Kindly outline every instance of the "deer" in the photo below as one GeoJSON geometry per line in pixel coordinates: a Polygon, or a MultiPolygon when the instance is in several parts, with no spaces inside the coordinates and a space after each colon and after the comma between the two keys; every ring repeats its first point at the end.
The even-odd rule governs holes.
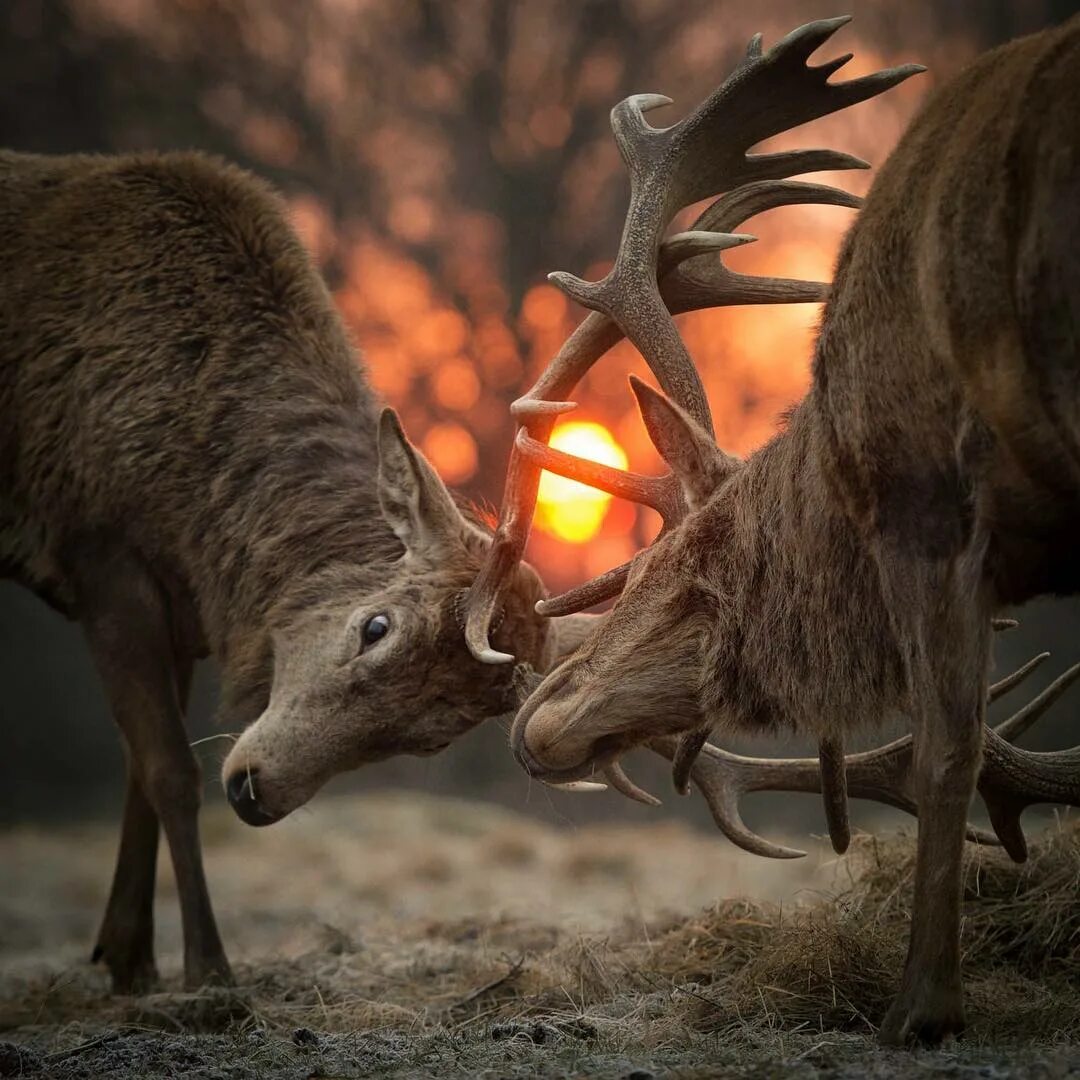
{"type": "MultiPolygon", "coordinates": [[[[153,912],[157,847],[163,829],[177,879],[184,940],[184,978],[189,987],[232,978],[208,896],[199,840],[200,769],[183,727],[193,663],[209,655],[222,673],[219,723],[237,737],[221,770],[227,798],[244,823],[266,826],[303,804],[331,775],[397,754],[434,755],[479,722],[517,707],[520,673],[474,661],[460,637],[461,603],[491,540],[481,518],[459,503],[373,392],[325,284],[292,230],[281,198],[253,175],[200,153],[48,157],[3,151],[0,159],[0,574],[27,587],[82,628],[125,750],[127,782],[115,873],[93,955],[106,963],[116,993],[139,992],[154,983],[153,912]]],[[[523,564],[505,596],[497,637],[539,672],[581,639],[580,619],[544,621],[532,609],[544,591],[535,570],[523,564]]]]}
{"type": "MultiPolygon", "coordinates": [[[[1039,754],[1012,745],[1045,706],[1034,703],[994,729],[985,723],[987,701],[1015,684],[1026,668],[987,689],[992,637],[1005,609],[1041,594],[1074,595],[1080,586],[1072,550],[1080,523],[1079,279],[1080,133],[1080,19],[1001,46],[934,91],[877,176],[842,246],[817,335],[809,390],[768,443],[741,460],[717,447],[707,400],[672,316],[696,308],[781,300],[795,288],[783,279],[748,279],[728,269],[717,254],[752,239],[735,231],[748,217],[774,206],[825,201],[854,206],[851,197],[788,177],[866,164],[827,149],[750,153],[762,140],[880,93],[924,69],[911,64],[844,81],[830,81],[851,54],[813,66],[809,57],[849,19],[810,22],[764,51],[760,34],[722,85],[678,123],[655,128],[643,114],[671,103],[662,95],[634,95],[612,110],[612,128],[632,184],[626,222],[612,270],[598,282],[556,272],[551,280],[590,312],[530,390],[511,407],[518,427],[499,523],[485,563],[466,600],[466,637],[473,655],[495,665],[514,659],[491,644],[487,631],[527,540],[539,473],[544,468],[652,507],[665,522],[654,542],[624,566],[537,606],[544,615],[561,616],[616,598],[597,632],[547,675],[534,680],[510,732],[513,754],[530,775],[553,782],[607,775],[635,745],[669,756],[676,790],[700,787],[721,830],[746,849],[778,858],[802,854],[752,835],[739,816],[738,796],[750,790],[821,791],[834,847],[846,847],[848,796],[875,799],[918,814],[913,919],[900,987],[878,1031],[885,1045],[934,1044],[961,1033],[965,1023],[959,947],[962,854],[965,838],[999,842],[1015,860],[1027,855],[1020,814],[1034,802],[1078,803],[1080,748],[1039,754]],[[648,434],[671,471],[662,476],[633,475],[572,458],[545,441],[580,377],[624,335],[638,349],[661,388],[630,378],[648,434]],[[793,730],[818,740],[818,759],[745,759],[707,743],[713,732],[776,733],[793,730]],[[891,717],[907,721],[911,734],[876,750],[845,756],[846,736],[891,717]],[[987,804],[993,836],[966,824],[975,789],[987,804]],[[670,232],[679,211],[715,197],[686,232],[670,232]]],[[[651,797],[626,778],[620,790],[646,802],[651,797]]],[[[1053,697],[1077,676],[1072,668],[1051,688],[1053,697]]]]}

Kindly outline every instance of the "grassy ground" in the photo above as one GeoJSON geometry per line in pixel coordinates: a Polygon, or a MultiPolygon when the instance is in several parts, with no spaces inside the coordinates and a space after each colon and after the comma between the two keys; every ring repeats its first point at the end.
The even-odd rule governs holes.
{"type": "Polygon", "coordinates": [[[721,839],[675,824],[554,829],[484,804],[385,795],[317,801],[314,810],[266,831],[248,830],[217,807],[205,816],[208,867],[219,918],[240,984],[234,991],[182,992],[179,977],[179,934],[170,876],[162,874],[159,934],[163,989],[141,998],[112,998],[104,973],[86,962],[107,886],[114,842],[113,828],[98,825],[66,830],[17,829],[0,838],[4,885],[0,905],[0,1076],[119,1077],[603,1076],[982,1077],[1080,1075],[1080,828],[1049,830],[1024,868],[974,849],[968,866],[964,939],[970,1030],[966,1039],[941,1051],[909,1054],[879,1051],[872,1038],[896,984],[904,949],[912,867],[910,839],[862,840],[846,858],[835,861],[820,848],[802,863],[768,863],[734,852],[721,839]]]}

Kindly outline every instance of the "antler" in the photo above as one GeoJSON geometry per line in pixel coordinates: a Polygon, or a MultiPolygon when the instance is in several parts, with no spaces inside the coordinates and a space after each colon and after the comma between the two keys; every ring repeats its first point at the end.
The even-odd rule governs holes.
{"type": "MultiPolygon", "coordinates": [[[[800,150],[758,155],[747,153],[752,146],[776,134],[881,93],[924,68],[911,64],[833,85],[827,79],[851,58],[850,54],[819,66],[807,66],[809,55],[850,19],[845,17],[811,23],[796,30],[763,54],[760,34],[752,38],[743,61],[704,103],[671,128],[653,128],[644,119],[645,112],[671,103],[662,95],[640,94],[626,99],[612,111],[612,129],[631,180],[630,203],[615,263],[606,277],[595,283],[558,272],[550,280],[593,312],[574,332],[532,389],[511,407],[523,427],[511,457],[500,520],[487,561],[469,592],[465,636],[475,658],[495,664],[513,659],[489,647],[488,628],[502,588],[522,556],[531,525],[541,468],[579,477],[585,467],[564,457],[552,457],[544,446],[559,415],[576,407],[566,398],[592,364],[625,335],[638,348],[663,390],[711,432],[713,424],[701,382],[680,338],[671,315],[692,309],[733,304],[819,301],[828,289],[823,283],[739,276],[708,256],[754,239],[731,231],[753,214],[791,203],[826,203],[856,207],[860,201],[844,192],[820,185],[781,182],[783,178],[812,171],[869,167],[860,159],[831,150],[800,150]],[[661,241],[666,228],[681,208],[726,191],[687,231],[661,241]]],[[[618,594],[626,579],[626,566],[537,607],[543,615],[568,614],[618,594]]],[[[589,477],[620,487],[619,494],[631,498],[646,492],[668,512],[665,529],[676,521],[681,509],[670,478],[636,478],[636,482],[613,481],[609,474],[589,470],[589,477]]]]}
{"type": "MultiPolygon", "coordinates": [[[[837,854],[845,853],[850,843],[850,828],[848,818],[848,800],[846,766],[843,735],[838,734],[830,738],[823,738],[819,745],[819,759],[823,802],[831,843],[837,854]]],[[[988,700],[992,700],[1017,684],[1050,654],[1044,653],[988,689],[988,700]]],[[[995,633],[1015,629],[1019,624],[1014,618],[991,618],[991,628],[995,633]]],[[[686,750],[686,737],[680,745],[680,751],[686,750]]]]}
{"type": "MultiPolygon", "coordinates": [[[[1020,826],[1020,815],[1027,806],[1044,801],[1080,807],[1080,747],[1051,752],[1035,752],[1011,745],[1080,677],[1080,664],[1072,666],[1018,712],[993,728],[986,726],[978,790],[986,804],[996,836],[969,825],[968,839],[991,844],[999,842],[1014,861],[1023,862],[1027,856],[1027,844],[1020,826]]],[[[822,771],[817,758],[781,759],[746,757],[706,744],[691,769],[691,777],[705,797],[717,826],[733,843],[752,853],[774,858],[798,858],[806,853],[771,843],[746,828],[739,811],[739,799],[743,793],[768,790],[819,793],[823,788],[822,771]]],[[[870,751],[849,755],[844,758],[848,795],[883,803],[917,816],[913,769],[913,739],[909,735],[870,751]]],[[[1050,655],[1044,652],[988,689],[988,700],[992,702],[1014,688],[1050,655]]],[[[668,737],[650,742],[650,748],[670,759],[678,752],[678,740],[668,737]]]]}

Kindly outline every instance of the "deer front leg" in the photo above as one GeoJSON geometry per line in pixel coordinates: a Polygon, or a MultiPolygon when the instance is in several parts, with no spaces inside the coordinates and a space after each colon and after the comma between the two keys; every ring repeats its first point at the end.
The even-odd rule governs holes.
{"type": "Polygon", "coordinates": [[[157,982],[153,938],[153,903],[159,832],[158,816],[143,793],[134,765],[129,759],[127,767],[127,785],[119,848],[112,886],[92,956],[93,962],[104,961],[110,972],[114,993],[140,993],[152,987],[157,982]]]}
{"type": "Polygon", "coordinates": [[[919,819],[914,905],[908,953],[899,992],[882,1025],[879,1039],[888,1045],[935,1044],[964,1030],[964,1014],[960,964],[961,863],[969,808],[979,769],[984,706],[983,682],[987,666],[988,643],[986,634],[969,625],[962,636],[939,635],[936,642],[934,671],[925,663],[913,679],[920,705],[914,739],[915,792],[919,819]]]}
{"type": "Polygon", "coordinates": [[[103,929],[111,932],[132,915],[137,929],[128,935],[141,944],[152,932],[152,921],[141,914],[152,902],[153,879],[149,857],[149,809],[164,829],[175,871],[183,924],[185,984],[194,987],[209,981],[231,982],[231,975],[216,926],[203,871],[197,823],[201,781],[199,767],[186,739],[180,698],[186,694],[187,670],[177,670],[166,601],[152,579],[136,560],[97,560],[81,580],[82,623],[116,720],[127,745],[130,768],[143,799],[133,798],[129,779],[129,798],[117,875],[121,887],[114,906],[112,896],[103,929]]]}
{"type": "MultiPolygon", "coordinates": [[[[143,792],[136,767],[127,753],[127,784],[118,855],[108,902],[92,955],[92,962],[104,961],[110,972],[114,993],[139,993],[151,988],[157,981],[153,937],[154,931],[153,908],[160,825],[156,813],[143,792]]],[[[193,663],[189,657],[176,656],[175,661],[178,703],[182,714],[186,712],[193,663]]]]}

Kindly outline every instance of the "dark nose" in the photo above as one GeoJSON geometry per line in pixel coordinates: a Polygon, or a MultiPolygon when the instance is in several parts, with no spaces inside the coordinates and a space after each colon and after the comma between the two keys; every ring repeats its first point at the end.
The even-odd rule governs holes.
{"type": "Polygon", "coordinates": [[[245,769],[231,775],[226,782],[226,791],[229,802],[239,817],[246,823],[253,826],[269,825],[278,820],[278,816],[266,811],[258,801],[256,783],[258,775],[257,770],[245,769]]]}

